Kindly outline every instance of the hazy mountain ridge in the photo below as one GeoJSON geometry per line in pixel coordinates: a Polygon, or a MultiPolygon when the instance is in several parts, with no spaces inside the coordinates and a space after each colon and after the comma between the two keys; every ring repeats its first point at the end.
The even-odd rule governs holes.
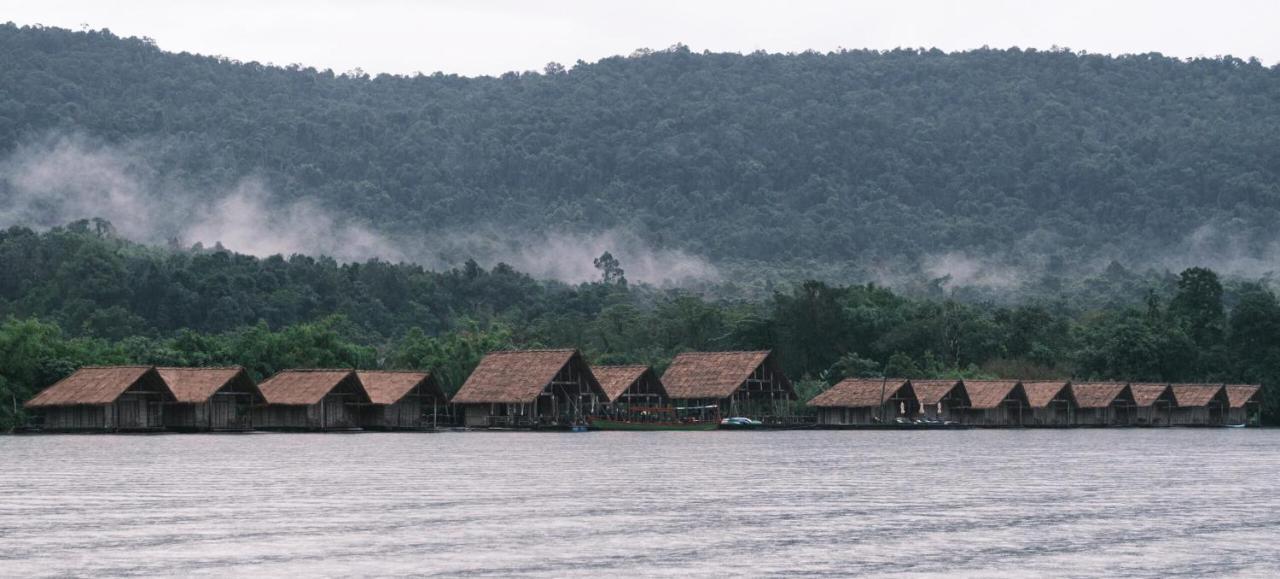
{"type": "MultiPolygon", "coordinates": [[[[593,239],[604,233],[641,248],[632,264],[651,252],[676,251],[709,266],[731,264],[836,272],[834,278],[886,281],[920,272],[990,286],[1103,267],[1114,258],[1134,267],[1176,268],[1208,262],[1221,272],[1257,276],[1274,269],[1280,250],[1271,226],[1280,216],[1280,70],[1231,58],[1184,61],[1153,55],[1112,57],[1057,51],[982,50],[960,53],[905,50],[786,55],[697,54],[682,47],[497,78],[360,76],[166,53],[140,39],[10,26],[0,27],[0,149],[8,156],[65,131],[136,152],[151,172],[192,191],[230,191],[249,178],[270,192],[267,204],[311,204],[394,240],[422,240],[407,257],[449,256],[454,264],[483,249],[540,246],[550,236],[593,239]]],[[[9,182],[0,188],[0,202],[15,195],[9,182]]]]}

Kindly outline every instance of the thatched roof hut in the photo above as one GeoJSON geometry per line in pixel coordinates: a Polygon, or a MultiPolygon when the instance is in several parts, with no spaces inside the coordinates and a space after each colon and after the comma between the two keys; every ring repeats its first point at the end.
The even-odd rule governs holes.
{"type": "Polygon", "coordinates": [[[352,429],[358,427],[360,410],[371,401],[356,373],[352,370],[338,369],[293,369],[280,372],[260,384],[259,388],[266,400],[268,406],[255,416],[255,423],[263,428],[282,429],[352,429]]]}
{"type": "Polygon", "coordinates": [[[911,382],[904,379],[864,379],[850,378],[840,382],[810,400],[808,406],[818,408],[818,423],[826,425],[866,426],[888,422],[893,418],[914,416],[919,409],[919,404],[911,382]]]}
{"type": "Polygon", "coordinates": [[[373,405],[390,405],[398,403],[419,389],[425,394],[445,399],[446,395],[431,373],[419,371],[361,371],[355,372],[373,405]]]}
{"type": "Polygon", "coordinates": [[[1171,419],[1174,424],[1185,426],[1198,426],[1221,425],[1225,423],[1229,406],[1229,397],[1224,384],[1173,384],[1170,389],[1176,405],[1173,409],[1171,419]]]}
{"type": "Polygon", "coordinates": [[[607,402],[616,405],[620,404],[654,406],[666,404],[669,400],[665,387],[649,365],[630,365],[600,366],[592,366],[592,372],[601,385],[607,402]]]}
{"type": "Polygon", "coordinates": [[[1028,405],[1031,410],[1031,424],[1037,426],[1068,426],[1073,423],[1074,413],[1077,406],[1069,381],[1036,381],[1021,383],[1027,396],[1028,405]]]}
{"type": "Polygon", "coordinates": [[[1253,385],[1227,384],[1224,388],[1227,394],[1230,408],[1243,408],[1250,403],[1261,403],[1261,385],[1253,385]]]}
{"type": "Polygon", "coordinates": [[[1076,424],[1090,426],[1127,425],[1132,424],[1135,418],[1135,405],[1132,392],[1127,383],[1105,382],[1071,383],[1072,392],[1077,402],[1076,424]]]}
{"type": "Polygon", "coordinates": [[[370,406],[361,416],[361,427],[376,429],[413,429],[434,428],[442,421],[448,422],[448,399],[432,373],[419,371],[356,371],[357,376],[370,400],[370,406]]]}
{"type": "Polygon", "coordinates": [[[921,413],[925,418],[935,420],[950,420],[958,418],[957,413],[969,406],[969,398],[960,380],[915,380],[910,381],[920,407],[921,413]]]}
{"type": "Polygon", "coordinates": [[[45,389],[25,403],[25,407],[37,413],[41,427],[48,430],[141,430],[162,428],[163,424],[163,403],[174,401],[174,395],[154,367],[145,366],[91,366],[84,367],[45,389]]]}
{"type": "Polygon", "coordinates": [[[166,409],[164,421],[167,427],[179,430],[246,430],[252,428],[252,408],[264,404],[265,400],[257,386],[241,366],[192,368],[158,367],[157,371],[173,393],[176,401],[166,409]]]}
{"type": "Polygon", "coordinates": [[[579,352],[572,349],[495,351],[485,356],[453,398],[452,403],[465,407],[467,426],[553,426],[577,424],[585,421],[585,417],[595,412],[606,396],[601,386],[579,352]]]}
{"type": "Polygon", "coordinates": [[[1229,424],[1237,425],[1250,424],[1261,424],[1260,412],[1261,408],[1262,396],[1260,385],[1229,384],[1224,386],[1228,401],[1227,420],[1229,424]]]}
{"type": "Polygon", "coordinates": [[[153,368],[149,366],[86,366],[41,391],[24,405],[27,408],[36,408],[83,405],[107,405],[115,402],[126,392],[145,383],[155,389],[166,391],[168,398],[172,399],[172,393],[168,391],[153,368]]]}
{"type": "Polygon", "coordinates": [[[677,355],[662,377],[662,382],[670,398],[694,404],[719,405],[721,414],[751,416],[763,418],[789,412],[787,402],[797,398],[794,388],[777,363],[772,351],[688,352],[677,355]]]}
{"type": "Polygon", "coordinates": [[[193,368],[171,367],[157,367],[156,370],[168,385],[174,396],[177,404],[195,404],[208,402],[215,394],[237,383],[261,396],[260,392],[245,370],[239,366],[230,367],[205,367],[193,368]]]}
{"type": "Polygon", "coordinates": [[[963,419],[967,423],[983,426],[1022,426],[1028,418],[1025,414],[1029,409],[1029,401],[1021,382],[1014,380],[964,380],[963,388],[969,399],[969,407],[963,419]]]}
{"type": "Polygon", "coordinates": [[[1172,417],[1174,402],[1173,392],[1168,384],[1156,383],[1130,383],[1130,387],[1134,400],[1136,423],[1142,425],[1170,425],[1172,417]]]}

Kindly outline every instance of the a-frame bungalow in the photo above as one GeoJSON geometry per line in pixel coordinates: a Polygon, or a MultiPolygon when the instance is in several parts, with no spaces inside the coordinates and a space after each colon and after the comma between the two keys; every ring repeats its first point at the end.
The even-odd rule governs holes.
{"type": "Polygon", "coordinates": [[[446,425],[450,423],[447,397],[431,373],[418,371],[356,371],[357,376],[371,402],[360,415],[360,426],[365,429],[382,430],[416,430],[437,428],[443,420],[446,425]]]}
{"type": "Polygon", "coordinates": [[[1126,383],[1102,382],[1071,383],[1072,392],[1077,402],[1077,409],[1075,413],[1075,424],[1081,426],[1126,426],[1134,424],[1135,405],[1131,389],[1126,383]]]}
{"type": "Polygon", "coordinates": [[[605,395],[599,383],[579,352],[573,349],[527,350],[493,352],[485,356],[450,402],[462,410],[465,425],[469,427],[564,427],[585,425],[589,416],[598,412],[604,403],[605,395]]]}
{"type": "Polygon", "coordinates": [[[256,385],[242,367],[228,367],[183,368],[171,367],[160,367],[156,370],[174,395],[175,401],[167,406],[164,412],[164,424],[168,429],[184,431],[226,431],[249,430],[253,428],[253,410],[265,404],[264,398],[256,385]]]}
{"type": "Polygon", "coordinates": [[[910,382],[918,403],[921,417],[930,420],[951,421],[960,422],[965,409],[970,405],[970,400],[960,380],[911,380],[910,382]]]}
{"type": "Polygon", "coordinates": [[[174,401],[173,394],[153,366],[100,366],[82,368],[47,388],[25,403],[24,407],[36,414],[35,427],[42,430],[60,432],[102,432],[158,430],[163,428],[163,413],[165,404],[174,401]]]}
{"type": "Polygon", "coordinates": [[[1031,417],[1027,425],[1041,427],[1062,427],[1071,426],[1074,422],[1074,416],[1077,406],[1069,381],[1036,381],[1021,383],[1027,396],[1031,417]]]}
{"type": "Polygon", "coordinates": [[[1261,406],[1262,398],[1260,385],[1229,384],[1224,386],[1229,402],[1227,414],[1227,425],[1261,425],[1261,406]]]}
{"type": "Polygon", "coordinates": [[[791,383],[778,365],[771,351],[687,352],[677,355],[662,377],[661,381],[671,399],[684,406],[717,406],[722,417],[742,416],[769,421],[790,414],[790,402],[798,398],[791,383]]]}
{"type": "Polygon", "coordinates": [[[1146,426],[1170,426],[1175,404],[1173,391],[1168,384],[1154,383],[1131,383],[1130,387],[1134,400],[1135,425],[1146,426]]]}
{"type": "Polygon", "coordinates": [[[1028,420],[1029,400],[1021,382],[1012,380],[985,381],[981,380],[965,380],[962,384],[969,401],[969,407],[964,413],[963,423],[977,426],[998,427],[1023,426],[1028,420]]]}
{"type": "Polygon", "coordinates": [[[280,430],[351,430],[359,428],[359,416],[370,400],[356,373],[352,370],[312,369],[295,369],[282,371],[258,385],[267,403],[255,413],[254,420],[256,428],[280,430]]]}
{"type": "Polygon", "coordinates": [[[903,379],[890,379],[874,378],[860,379],[850,378],[840,382],[811,399],[807,405],[816,409],[817,423],[824,426],[873,426],[895,423],[898,418],[912,418],[919,412],[919,404],[911,382],[903,379]]]}
{"type": "Polygon", "coordinates": [[[592,372],[600,384],[605,396],[605,400],[611,412],[627,413],[635,409],[644,409],[666,407],[670,402],[663,384],[651,367],[644,365],[630,365],[600,366],[592,366],[592,372]]]}
{"type": "Polygon", "coordinates": [[[1227,411],[1229,406],[1229,396],[1223,384],[1175,384],[1170,387],[1175,405],[1172,409],[1171,420],[1172,424],[1180,426],[1220,426],[1226,424],[1227,411]]]}

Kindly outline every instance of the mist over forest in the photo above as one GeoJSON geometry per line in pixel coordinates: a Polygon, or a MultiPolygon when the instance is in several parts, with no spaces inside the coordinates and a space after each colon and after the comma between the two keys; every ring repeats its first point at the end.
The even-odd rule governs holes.
{"type": "MultiPolygon", "coordinates": [[[[1273,289],[1280,247],[1280,69],[1230,57],[1182,60],[1151,54],[1115,56],[1020,49],[851,51],[795,54],[703,54],[682,46],[493,77],[364,75],[163,52],[146,39],[0,24],[0,271],[0,394],[22,399],[85,363],[242,364],[258,377],[289,367],[433,368],[454,388],[486,350],[516,347],[576,347],[594,362],[664,365],[679,351],[774,348],[807,397],[842,377],[880,375],[1263,382],[1270,409],[1280,409],[1280,306],[1273,289]]],[[[20,422],[0,409],[0,426],[20,422]]]]}
{"type": "Polygon", "coordinates": [[[83,218],[106,217],[130,240],[214,244],[261,256],[300,252],[356,261],[373,257],[447,269],[474,258],[487,267],[502,261],[538,277],[577,282],[592,279],[591,259],[609,250],[627,264],[633,281],[682,284],[731,282],[766,290],[810,277],[835,282],[875,282],[902,288],[940,283],[952,291],[1033,292],[1048,279],[1098,275],[1114,262],[1134,271],[1172,272],[1207,263],[1226,276],[1254,279],[1272,275],[1280,253],[1274,226],[1280,206],[1280,69],[1233,58],[1182,60],[1151,54],[1118,56],[1012,49],[948,53],[932,50],[747,55],[697,53],[683,46],[494,77],[363,75],[164,52],[142,38],[10,25],[0,27],[0,217],[5,225],[56,226],[83,218]]]}

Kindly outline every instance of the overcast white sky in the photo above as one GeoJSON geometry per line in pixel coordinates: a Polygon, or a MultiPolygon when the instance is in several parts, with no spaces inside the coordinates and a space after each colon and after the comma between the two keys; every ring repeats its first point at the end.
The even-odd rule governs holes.
{"type": "Polygon", "coordinates": [[[750,52],[759,49],[775,52],[853,48],[936,47],[948,50],[1013,46],[1047,48],[1055,45],[1101,53],[1159,52],[1177,56],[1255,56],[1272,65],[1280,60],[1280,0],[1137,0],[1013,1],[989,0],[841,1],[666,0],[611,2],[580,0],[522,1],[514,0],[373,0],[344,2],[331,0],[137,0],[0,0],[0,20],[73,28],[108,28],[123,36],[150,36],[165,50],[194,52],[278,64],[298,63],[343,72],[359,67],[370,73],[448,72],[468,75],[497,74],[510,70],[537,70],[550,60],[569,65],[644,48],[660,49],[682,41],[695,50],[750,52]]]}

